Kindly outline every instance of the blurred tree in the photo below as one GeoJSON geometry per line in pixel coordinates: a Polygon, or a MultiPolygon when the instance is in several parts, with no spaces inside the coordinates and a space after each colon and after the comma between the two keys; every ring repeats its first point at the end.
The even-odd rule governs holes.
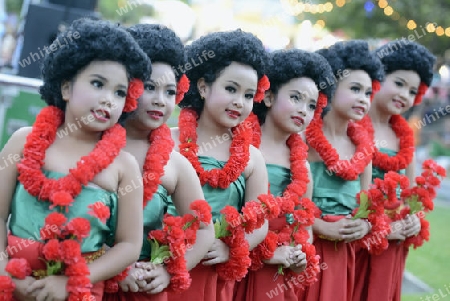
{"type": "MultiPolygon", "coordinates": [[[[411,34],[414,35],[415,41],[420,43],[427,47],[437,55],[443,55],[446,50],[450,48],[450,37],[444,34],[439,36],[434,32],[429,32],[425,29],[428,23],[432,23],[445,29],[450,27],[450,20],[448,16],[450,13],[450,0],[435,0],[431,1],[415,0],[338,0],[333,1],[333,11],[320,14],[305,14],[296,18],[314,19],[323,19],[326,23],[326,27],[333,31],[338,29],[342,30],[352,38],[377,38],[400,39],[403,37],[407,39],[411,34]],[[385,14],[384,9],[380,8],[380,3],[388,3],[394,12],[389,16],[385,14]],[[408,29],[407,25],[409,20],[413,20],[416,24],[416,28],[412,30],[408,29]],[[339,2],[345,6],[339,7],[335,4],[339,2]]],[[[326,2],[324,1],[317,1],[317,4],[326,2]]]]}
{"type": "Polygon", "coordinates": [[[145,1],[131,0],[99,0],[98,9],[104,19],[120,22],[124,24],[137,24],[142,17],[147,16],[154,16],[154,9],[150,5],[142,4],[145,1]]]}
{"type": "Polygon", "coordinates": [[[13,13],[19,15],[23,4],[23,0],[6,0],[6,11],[9,13],[13,13]]]}

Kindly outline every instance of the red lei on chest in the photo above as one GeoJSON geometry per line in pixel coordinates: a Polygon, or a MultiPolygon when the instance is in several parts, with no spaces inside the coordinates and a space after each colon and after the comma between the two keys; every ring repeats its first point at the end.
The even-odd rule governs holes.
{"type": "Polygon", "coordinates": [[[230,158],[222,169],[214,169],[207,171],[202,167],[197,155],[198,150],[196,129],[198,124],[197,122],[198,116],[194,110],[190,109],[182,109],[179,118],[179,147],[180,153],[188,159],[196,171],[198,175],[202,185],[209,184],[211,187],[225,189],[241,175],[247,165],[250,158],[249,148],[252,137],[252,131],[246,127],[245,121],[236,127],[232,128],[233,139],[230,148],[230,158]]]}
{"type": "Polygon", "coordinates": [[[161,182],[161,178],[164,174],[164,168],[169,160],[172,151],[174,147],[174,143],[171,137],[171,133],[169,128],[165,123],[151,132],[148,137],[150,146],[147,152],[143,169],[144,196],[143,201],[143,207],[145,208],[148,202],[152,199],[153,195],[157,190],[158,186],[161,182]]]}
{"type": "MultiPolygon", "coordinates": [[[[399,140],[399,147],[400,149],[394,157],[381,152],[375,146],[372,164],[376,167],[381,169],[386,172],[389,171],[398,171],[407,167],[412,161],[414,153],[414,141],[413,132],[406,120],[400,115],[393,115],[389,122],[395,135],[399,140]]],[[[368,115],[360,122],[368,132],[370,137],[374,142],[375,132],[370,117],[368,115]]]]}
{"type": "Polygon", "coordinates": [[[31,132],[28,136],[23,151],[23,159],[17,166],[19,174],[18,178],[28,192],[40,200],[49,200],[52,205],[50,209],[55,206],[65,206],[65,204],[55,203],[54,195],[62,193],[69,194],[71,198],[76,197],[81,191],[83,185],[87,185],[95,176],[112,163],[126,143],[126,138],[125,131],[121,126],[117,124],[104,132],[102,138],[96,145],[92,152],[88,155],[81,158],[77,163],[75,168],[69,170],[69,174],[59,179],[48,179],[42,171],[45,161],[45,154],[47,149],[55,140],[58,127],[63,123],[64,116],[64,112],[54,106],[50,106],[43,109],[38,116],[31,132]]]}
{"type": "Polygon", "coordinates": [[[338,176],[346,180],[356,180],[370,162],[372,159],[373,150],[374,148],[372,139],[370,139],[367,133],[362,126],[350,121],[347,129],[347,133],[352,143],[357,147],[353,156],[350,160],[340,160],[339,155],[336,150],[327,140],[323,132],[323,120],[320,118],[314,118],[306,130],[306,139],[310,146],[315,149],[322,159],[329,170],[333,172],[338,176]]]}
{"type": "MultiPolygon", "coordinates": [[[[70,169],[67,175],[56,180],[47,178],[42,170],[45,164],[46,151],[56,139],[57,130],[64,123],[64,112],[54,106],[48,106],[39,113],[31,132],[27,137],[23,152],[23,159],[17,166],[19,174],[18,178],[27,192],[41,201],[49,201],[50,205],[49,209],[57,208],[61,213],[55,212],[50,212],[40,233],[42,240],[46,241],[42,249],[43,255],[47,261],[47,267],[55,262],[59,262],[64,265],[64,271],[59,268],[57,273],[64,273],[68,276],[67,289],[69,300],[79,300],[89,298],[92,285],[88,279],[89,269],[81,253],[81,243],[82,239],[89,236],[90,230],[90,220],[78,216],[69,221],[62,213],[69,211],[69,207],[75,202],[74,198],[79,195],[83,187],[93,180],[95,176],[110,165],[119,154],[121,149],[125,146],[126,140],[125,130],[118,124],[103,132],[101,140],[97,143],[89,155],[83,157],[76,163],[76,168],[70,169]]],[[[87,213],[105,222],[110,215],[109,208],[100,201],[87,206],[94,211],[87,213]]],[[[9,266],[13,271],[15,265],[24,267],[25,275],[15,275],[15,277],[23,277],[32,272],[25,259],[12,259],[9,266]]]]}

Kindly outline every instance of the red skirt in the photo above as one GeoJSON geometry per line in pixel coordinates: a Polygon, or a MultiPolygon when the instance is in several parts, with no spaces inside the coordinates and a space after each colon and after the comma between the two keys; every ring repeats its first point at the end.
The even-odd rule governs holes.
{"type": "Polygon", "coordinates": [[[355,268],[355,243],[350,243],[338,242],[317,238],[314,241],[316,252],[321,258],[321,263],[322,271],[317,275],[318,281],[305,289],[298,292],[298,300],[313,301],[353,301],[352,296],[354,290],[355,268]]]}
{"type": "MultiPolygon", "coordinates": [[[[22,258],[27,260],[30,266],[33,271],[46,269],[46,264],[39,258],[44,258],[42,251],[44,244],[39,242],[14,236],[10,234],[8,236],[8,245],[7,250],[9,258],[22,258]]],[[[104,286],[104,282],[102,281],[93,285],[91,290],[91,294],[95,299],[95,301],[101,301],[103,296],[104,286]]],[[[87,253],[82,255],[87,256],[92,253],[87,253]]],[[[94,300],[92,298],[89,300],[94,300]]]]}
{"type": "MultiPolygon", "coordinates": [[[[353,300],[366,300],[367,292],[368,288],[369,260],[370,256],[367,250],[360,245],[355,246],[355,279],[353,295],[353,300]]],[[[380,300],[385,300],[383,299],[377,299],[380,300]]]]}
{"type": "Polygon", "coordinates": [[[197,266],[190,271],[190,273],[192,280],[191,286],[185,292],[180,293],[167,292],[167,301],[178,301],[205,300],[212,301],[216,300],[217,290],[218,276],[214,266],[205,266],[200,262],[197,266]]]}
{"type": "Polygon", "coordinates": [[[127,300],[134,301],[144,300],[153,301],[167,301],[167,293],[164,291],[158,294],[151,294],[139,292],[135,293],[131,292],[122,292],[119,288],[119,292],[115,293],[105,293],[103,297],[103,301],[129,301],[127,300]]]}
{"type": "Polygon", "coordinates": [[[405,267],[408,249],[404,248],[403,243],[397,243],[397,241],[389,241],[389,247],[381,255],[370,255],[369,260],[369,267],[367,281],[367,295],[364,299],[368,301],[376,301],[380,300],[393,301],[401,301],[401,290],[403,274],[405,267]]]}
{"type": "Polygon", "coordinates": [[[256,271],[249,271],[246,277],[240,282],[236,284],[235,296],[234,301],[297,301],[297,296],[295,290],[295,282],[287,281],[283,275],[278,275],[278,266],[274,265],[265,265],[264,267],[256,271]]]}

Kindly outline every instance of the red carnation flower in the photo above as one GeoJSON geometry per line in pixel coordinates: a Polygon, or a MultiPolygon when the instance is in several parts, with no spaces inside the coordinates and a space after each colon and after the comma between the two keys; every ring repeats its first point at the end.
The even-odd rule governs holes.
{"type": "Polygon", "coordinates": [[[177,84],[176,99],[176,104],[179,104],[183,99],[186,92],[188,92],[190,84],[190,82],[186,75],[184,73],[177,84]]]}
{"type": "Polygon", "coordinates": [[[81,241],[84,238],[88,237],[90,232],[90,223],[87,219],[83,218],[73,218],[66,226],[66,230],[68,235],[72,236],[81,241]]]}
{"type": "Polygon", "coordinates": [[[204,200],[196,200],[190,204],[190,209],[195,212],[195,214],[200,221],[206,224],[208,224],[211,222],[212,216],[211,212],[212,210],[210,205],[204,200]]]}
{"type": "Polygon", "coordinates": [[[240,224],[241,226],[241,216],[235,207],[227,205],[219,212],[222,213],[224,215],[225,219],[229,226],[234,228],[239,226],[240,224]]]}
{"type": "Polygon", "coordinates": [[[47,261],[60,261],[62,257],[61,256],[62,252],[61,254],[60,242],[56,239],[50,239],[44,246],[42,250],[42,252],[44,256],[47,261]]]}
{"type": "Polygon", "coordinates": [[[143,94],[144,90],[144,85],[142,81],[138,79],[135,78],[130,81],[128,89],[124,109],[123,107],[123,112],[129,112],[134,111],[137,107],[137,99],[143,94]]]}
{"type": "Polygon", "coordinates": [[[264,99],[265,94],[266,93],[264,92],[270,88],[270,83],[268,78],[266,75],[262,75],[264,76],[260,78],[262,79],[259,79],[257,87],[257,91],[254,96],[254,101],[259,103],[260,102],[264,99]]]}
{"type": "Polygon", "coordinates": [[[63,191],[57,191],[59,192],[55,192],[50,198],[50,202],[51,200],[52,204],[49,209],[53,209],[53,208],[58,206],[63,207],[71,206],[74,201],[73,197],[68,193],[63,191]]]}
{"type": "Polygon", "coordinates": [[[76,294],[81,293],[89,293],[91,288],[92,288],[92,285],[89,278],[85,276],[70,276],[67,283],[67,291],[70,293],[76,294]]]}
{"type": "Polygon", "coordinates": [[[6,300],[4,301],[13,300],[13,293],[15,289],[15,285],[11,278],[8,276],[0,276],[0,300],[6,300]]]}
{"type": "Polygon", "coordinates": [[[65,270],[65,275],[68,276],[86,276],[90,275],[90,271],[86,262],[84,258],[82,256],[79,261],[79,262],[69,265],[65,270]]]}
{"type": "MultiPolygon", "coordinates": [[[[9,273],[12,277],[23,280],[27,276],[31,275],[31,268],[27,260],[23,259],[24,258],[16,259],[18,258],[14,258],[9,260],[5,268],[5,271],[9,273]]],[[[2,283],[1,280],[0,283],[2,283]]]]}
{"type": "Polygon", "coordinates": [[[111,218],[110,217],[110,208],[101,202],[99,201],[95,203],[88,206],[89,210],[90,208],[92,210],[87,213],[99,219],[102,223],[106,223],[107,219],[111,218]]]}
{"type": "Polygon", "coordinates": [[[81,247],[79,243],[77,241],[69,239],[70,240],[65,240],[60,244],[61,254],[62,259],[66,264],[71,265],[76,263],[80,261],[81,255],[81,247]]]}

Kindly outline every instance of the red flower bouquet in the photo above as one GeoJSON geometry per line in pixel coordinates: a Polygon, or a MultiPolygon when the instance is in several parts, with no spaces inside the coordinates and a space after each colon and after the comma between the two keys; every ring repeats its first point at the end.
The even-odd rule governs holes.
{"type": "Polygon", "coordinates": [[[418,215],[421,225],[420,233],[415,236],[407,238],[404,243],[406,247],[414,246],[414,249],[423,245],[423,242],[429,240],[429,222],[425,218],[425,213],[432,211],[434,207],[433,200],[436,196],[436,188],[440,185],[441,181],[446,175],[446,170],[441,166],[432,160],[427,160],[423,162],[421,176],[416,177],[416,186],[402,190],[401,197],[406,208],[400,212],[398,219],[403,218],[408,214],[415,214],[419,213],[418,215]]]}
{"type": "Polygon", "coordinates": [[[157,264],[165,264],[168,272],[171,276],[171,282],[169,288],[175,292],[181,292],[190,287],[191,279],[186,264],[185,255],[186,251],[196,242],[196,235],[201,223],[209,224],[212,218],[210,205],[204,200],[198,200],[190,203],[190,208],[195,214],[187,214],[182,217],[165,214],[163,221],[163,229],[154,230],[149,233],[148,237],[151,247],[150,262],[157,264]]]}

